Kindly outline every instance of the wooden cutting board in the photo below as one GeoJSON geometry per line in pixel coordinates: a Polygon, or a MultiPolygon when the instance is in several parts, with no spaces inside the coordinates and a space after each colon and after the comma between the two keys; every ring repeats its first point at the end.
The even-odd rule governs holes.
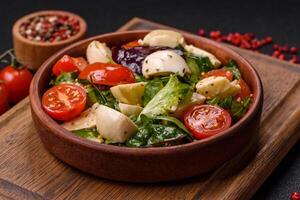
{"type": "MultiPolygon", "coordinates": [[[[257,190],[300,137],[299,127],[300,123],[300,66],[277,60],[267,56],[230,46],[250,61],[261,76],[264,88],[264,101],[263,112],[260,129],[257,140],[258,151],[245,164],[244,159],[250,151],[244,151],[215,171],[205,175],[177,182],[153,184],[132,184],[116,182],[94,177],[70,167],[58,160],[45,150],[33,125],[28,98],[26,98],[5,114],[0,117],[0,199],[132,199],[243,199],[249,199],[257,190]]],[[[128,30],[145,29],[166,28],[168,27],[137,18],[135,18],[119,29],[119,31],[128,30]]]]}

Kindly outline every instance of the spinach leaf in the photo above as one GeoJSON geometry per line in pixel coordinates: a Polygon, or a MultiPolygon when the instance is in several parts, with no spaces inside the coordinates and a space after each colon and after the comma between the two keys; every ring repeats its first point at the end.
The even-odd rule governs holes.
{"type": "Polygon", "coordinates": [[[163,146],[163,142],[167,141],[171,139],[176,139],[180,137],[186,137],[186,134],[180,129],[174,126],[159,124],[152,124],[150,123],[139,127],[138,131],[134,136],[127,140],[126,145],[126,146],[131,147],[155,146],[163,146]]]}
{"type": "Polygon", "coordinates": [[[132,137],[127,140],[126,142],[126,146],[131,147],[141,147],[146,145],[148,141],[148,140],[152,135],[153,134],[151,125],[150,124],[148,125],[142,126],[138,128],[138,132],[132,137]]]}
{"type": "Polygon", "coordinates": [[[119,106],[117,101],[112,94],[110,90],[100,90],[96,88],[91,85],[89,85],[86,87],[87,95],[88,99],[92,104],[97,103],[104,105],[119,111],[119,106]]]}
{"type": "Polygon", "coordinates": [[[172,126],[162,125],[153,124],[152,127],[153,134],[151,136],[148,140],[147,142],[147,146],[156,146],[163,142],[164,142],[171,139],[175,139],[185,135],[181,130],[176,127],[172,126]]]}
{"type": "Polygon", "coordinates": [[[225,67],[225,69],[229,70],[233,72],[234,78],[235,79],[239,80],[241,77],[240,71],[239,71],[237,63],[233,60],[229,60],[225,67]]]}
{"type": "Polygon", "coordinates": [[[75,72],[64,72],[60,74],[55,80],[54,84],[57,85],[61,84],[62,83],[74,83],[76,78],[77,78],[77,73],[75,72]]]}
{"type": "Polygon", "coordinates": [[[154,118],[154,119],[168,121],[166,122],[170,122],[174,124],[179,128],[189,135],[191,136],[193,135],[189,132],[181,121],[174,117],[168,116],[157,116],[155,117],[154,118]]]}
{"type": "Polygon", "coordinates": [[[132,137],[127,140],[126,146],[132,147],[155,146],[161,146],[177,144],[193,140],[189,132],[181,122],[177,119],[172,117],[166,116],[158,116],[154,118],[150,118],[145,115],[141,115],[140,120],[138,123],[139,128],[137,133],[132,137]],[[170,122],[162,124],[161,121],[166,122],[170,122]]]}

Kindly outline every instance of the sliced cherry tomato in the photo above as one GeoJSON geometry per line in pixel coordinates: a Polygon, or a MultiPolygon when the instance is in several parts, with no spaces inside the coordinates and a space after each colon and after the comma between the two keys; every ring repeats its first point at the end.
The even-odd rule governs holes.
{"type": "Polygon", "coordinates": [[[251,91],[249,87],[246,82],[243,79],[239,79],[238,82],[241,88],[241,90],[236,96],[237,100],[239,97],[242,101],[245,97],[249,97],[251,95],[251,91]]]}
{"type": "Polygon", "coordinates": [[[216,106],[210,105],[197,105],[190,107],[184,114],[184,123],[186,127],[190,130],[195,138],[200,139],[206,138],[212,136],[221,132],[225,130],[230,127],[231,123],[231,117],[229,113],[225,110],[222,108],[216,106]]]}
{"type": "Polygon", "coordinates": [[[87,99],[85,89],[80,86],[73,84],[61,84],[51,88],[45,92],[42,98],[42,105],[45,111],[53,118],[60,121],[67,121],[72,119],[79,115],[85,108],[87,99]]]}
{"type": "Polygon", "coordinates": [[[93,63],[86,67],[85,70],[80,73],[78,78],[81,79],[85,79],[90,81],[94,83],[95,84],[112,86],[120,84],[132,83],[136,82],[133,74],[130,69],[121,65],[116,64],[100,63],[93,63]]]}
{"type": "Polygon", "coordinates": [[[206,75],[205,73],[203,77],[205,78],[213,76],[220,76],[225,77],[231,81],[233,80],[233,72],[228,70],[222,69],[215,69],[217,70],[212,70],[206,73],[206,75]]]}
{"type": "Polygon", "coordinates": [[[124,48],[127,49],[134,47],[139,46],[141,45],[139,43],[138,40],[134,40],[136,41],[132,41],[121,46],[124,48]]]}
{"type": "Polygon", "coordinates": [[[8,91],[4,85],[5,84],[0,83],[0,115],[7,111],[9,108],[9,96],[8,91]]]}
{"type": "Polygon", "coordinates": [[[65,55],[58,61],[57,62],[52,69],[52,72],[57,76],[58,76],[63,72],[68,72],[81,71],[88,65],[87,61],[83,58],[82,57],[74,58],[67,55],[65,55]]]}
{"type": "Polygon", "coordinates": [[[18,102],[27,96],[28,96],[29,92],[30,83],[32,79],[32,75],[31,73],[26,67],[16,68],[12,66],[6,66],[0,73],[0,80],[3,80],[3,82],[8,91],[10,101],[14,103],[18,102]]]}

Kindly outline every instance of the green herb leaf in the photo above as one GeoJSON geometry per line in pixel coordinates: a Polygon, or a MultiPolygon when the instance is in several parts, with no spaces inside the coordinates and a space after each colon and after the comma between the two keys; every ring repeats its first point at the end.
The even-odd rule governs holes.
{"type": "Polygon", "coordinates": [[[237,119],[241,118],[245,114],[249,107],[251,102],[251,98],[250,97],[246,97],[242,102],[239,102],[235,100],[232,101],[232,103],[230,111],[231,116],[235,119],[237,119]]]}
{"type": "Polygon", "coordinates": [[[241,77],[240,71],[239,71],[237,63],[233,60],[229,60],[225,67],[226,70],[229,70],[233,72],[234,78],[234,79],[239,80],[241,77]]]}
{"type": "Polygon", "coordinates": [[[77,73],[75,72],[65,72],[61,73],[55,80],[55,83],[53,84],[58,85],[62,83],[74,83],[77,76],[77,73]]]}

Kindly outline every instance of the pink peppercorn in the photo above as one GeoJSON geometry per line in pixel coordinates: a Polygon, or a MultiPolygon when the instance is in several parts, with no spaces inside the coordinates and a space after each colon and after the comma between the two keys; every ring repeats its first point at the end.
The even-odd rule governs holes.
{"type": "Polygon", "coordinates": [[[296,192],[293,192],[290,197],[291,200],[300,200],[300,193],[296,192]]]}

